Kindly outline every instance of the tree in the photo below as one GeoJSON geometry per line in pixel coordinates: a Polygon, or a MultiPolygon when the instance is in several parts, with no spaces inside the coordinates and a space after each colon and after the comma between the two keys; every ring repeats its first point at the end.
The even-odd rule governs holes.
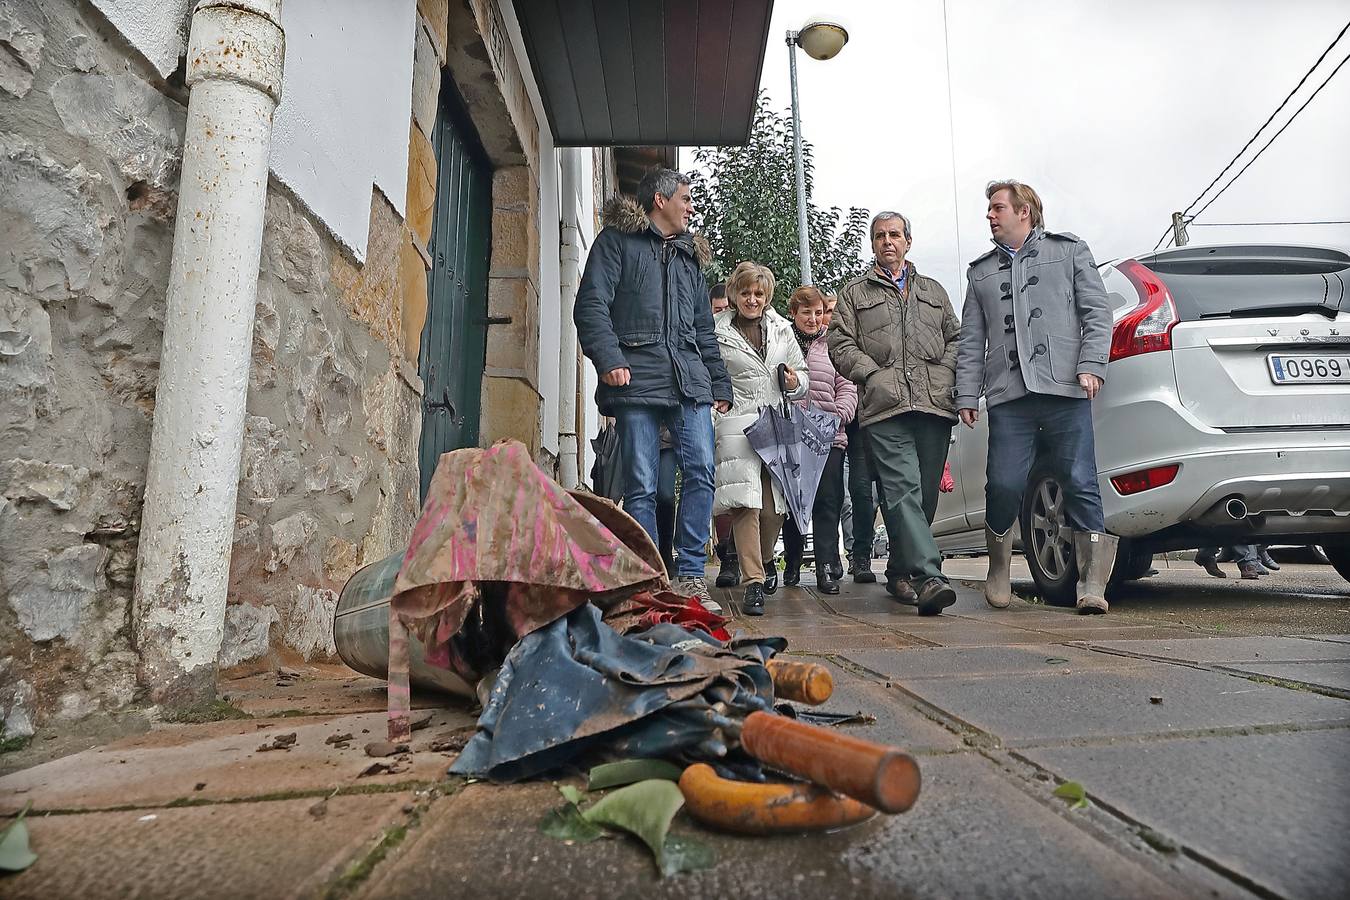
{"type": "MultiPolygon", "coordinates": [[[[692,173],[699,232],[709,241],[714,255],[709,280],[725,280],[738,263],[749,259],[770,267],[778,281],[773,304],[785,313],[789,295],[801,282],[791,114],[772,111],[767,95],[761,90],[748,143],[743,146],[701,148],[694,153],[698,168],[692,173]]],[[[837,291],[846,281],[866,271],[867,265],[860,253],[868,228],[868,210],[851,207],[845,215],[838,207],[819,209],[810,202],[813,185],[813,153],[810,143],[802,141],[808,210],[808,232],[815,285],[828,294],[837,291]]]]}

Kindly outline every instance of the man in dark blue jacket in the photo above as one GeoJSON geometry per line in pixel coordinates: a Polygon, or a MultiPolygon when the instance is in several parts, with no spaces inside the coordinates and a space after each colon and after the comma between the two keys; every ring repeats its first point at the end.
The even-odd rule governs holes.
{"type": "Polygon", "coordinates": [[[656,502],[662,424],[668,427],[682,479],[674,543],[677,560],[674,582],[677,592],[698,597],[710,608],[719,609],[710,598],[704,575],[714,490],[714,436],[710,408],[729,409],[733,391],[714,334],[708,291],[700,269],[709,256],[707,244],[687,230],[693,207],[687,175],[663,168],[647,173],[638,187],[638,202],[617,196],[604,205],[603,227],[590,250],[575,305],[574,317],[583,353],[593,361],[601,381],[596,394],[600,413],[616,418],[624,470],[624,507],[657,541],[656,502]]]}

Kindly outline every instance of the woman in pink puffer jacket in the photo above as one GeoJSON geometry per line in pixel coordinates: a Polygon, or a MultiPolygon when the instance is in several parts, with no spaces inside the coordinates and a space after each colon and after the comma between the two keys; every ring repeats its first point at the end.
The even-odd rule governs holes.
{"type": "MultiPolygon", "coordinates": [[[[844,428],[856,415],[858,399],[856,385],[838,374],[830,360],[825,334],[826,300],[818,289],[807,286],[799,288],[791,295],[789,307],[795,336],[801,346],[810,376],[808,397],[798,402],[827,412],[839,419],[839,427],[821,478],[812,510],[812,529],[817,587],[822,593],[835,594],[840,591],[831,571],[840,565],[839,532],[843,493],[843,461],[847,438],[844,428]]],[[[784,583],[789,586],[799,583],[804,541],[798,524],[788,519],[783,528],[786,563],[784,583]]]]}

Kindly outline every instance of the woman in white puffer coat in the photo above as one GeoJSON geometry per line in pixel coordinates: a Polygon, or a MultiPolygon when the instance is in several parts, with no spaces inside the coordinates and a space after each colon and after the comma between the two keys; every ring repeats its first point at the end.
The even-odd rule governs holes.
{"type": "Polygon", "coordinates": [[[745,261],[736,267],[726,286],[732,307],[714,317],[716,336],[733,388],[732,408],[725,414],[715,416],[716,450],[715,515],[730,513],[744,590],[742,605],[746,615],[763,615],[764,605],[765,560],[773,560],[773,550],[787,510],[786,501],[744,433],[766,407],[784,402],[777,375],[779,365],[786,365],[784,380],[789,401],[804,397],[809,387],[809,377],[800,347],[793,335],[789,321],[770,308],[776,279],[767,267],[745,261]]]}

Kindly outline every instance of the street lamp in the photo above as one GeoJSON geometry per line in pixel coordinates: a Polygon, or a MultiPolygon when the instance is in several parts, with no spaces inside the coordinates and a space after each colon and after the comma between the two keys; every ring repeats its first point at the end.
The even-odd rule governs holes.
{"type": "Polygon", "coordinates": [[[848,32],[843,26],[834,22],[811,20],[798,31],[789,30],[785,36],[789,51],[792,117],[793,125],[801,277],[803,286],[813,284],[807,223],[807,204],[802,149],[795,49],[800,46],[812,59],[827,60],[836,56],[848,41],[848,32]]]}

